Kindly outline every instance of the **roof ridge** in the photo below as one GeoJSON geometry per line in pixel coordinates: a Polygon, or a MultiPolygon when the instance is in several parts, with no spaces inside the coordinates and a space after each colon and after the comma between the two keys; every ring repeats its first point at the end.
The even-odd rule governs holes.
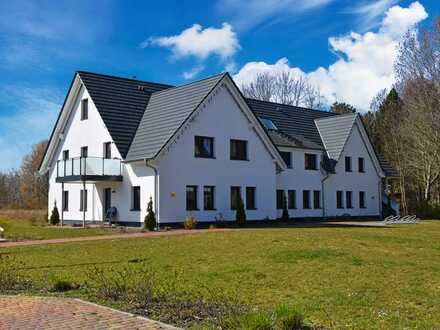
{"type": "Polygon", "coordinates": [[[209,76],[205,78],[193,81],[182,85],[174,86],[170,88],[159,91],[153,92],[152,95],[157,95],[163,92],[166,92],[174,90],[178,88],[180,88],[188,86],[193,84],[202,82],[206,80],[211,79],[216,77],[225,76],[229,73],[225,72],[224,72],[215,75],[209,76]]]}
{"type": "Polygon", "coordinates": [[[90,74],[103,77],[114,78],[126,80],[135,82],[152,84],[170,87],[171,88],[176,87],[176,86],[168,84],[155,82],[137,79],[132,78],[128,78],[114,75],[99,73],[88,71],[82,70],[78,70],[75,72],[81,75],[81,73],[86,74],[90,74]]]}
{"type": "MultiPolygon", "coordinates": [[[[355,117],[359,114],[357,113],[346,113],[340,114],[334,113],[338,115],[337,117],[340,118],[340,117],[353,116],[355,117]]],[[[314,121],[327,120],[333,118],[337,118],[335,117],[322,117],[314,119],[314,121]]]]}
{"type": "Polygon", "coordinates": [[[339,115],[341,114],[331,112],[326,110],[321,110],[309,108],[298,106],[290,105],[277,102],[262,100],[251,98],[246,97],[245,99],[253,101],[268,103],[276,105],[279,105],[292,108],[301,109],[309,111],[311,111],[323,113],[327,113],[333,115],[339,115]]]}

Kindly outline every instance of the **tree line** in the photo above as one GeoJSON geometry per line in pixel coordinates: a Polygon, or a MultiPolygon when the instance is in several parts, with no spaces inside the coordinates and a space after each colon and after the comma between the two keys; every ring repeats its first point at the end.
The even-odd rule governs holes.
{"type": "MultiPolygon", "coordinates": [[[[373,99],[369,111],[360,113],[375,148],[393,167],[398,172],[398,177],[391,181],[391,192],[400,202],[403,214],[416,213],[420,216],[433,217],[440,217],[440,17],[436,17],[431,27],[425,29],[408,31],[399,44],[397,59],[394,66],[396,82],[390,90],[383,90],[373,99]]],[[[318,89],[312,86],[304,76],[295,77],[289,72],[282,72],[274,75],[264,74],[257,76],[255,80],[241,89],[246,97],[277,102],[292,105],[320,109],[323,103],[318,89]]],[[[342,102],[335,102],[328,110],[337,113],[353,113],[357,111],[352,105],[342,102]]]]}

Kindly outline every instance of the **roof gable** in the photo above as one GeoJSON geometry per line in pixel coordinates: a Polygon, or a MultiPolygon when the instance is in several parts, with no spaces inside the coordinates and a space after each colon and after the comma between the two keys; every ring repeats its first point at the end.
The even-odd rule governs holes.
{"type": "Polygon", "coordinates": [[[332,116],[333,117],[315,119],[315,123],[324,145],[329,158],[337,161],[340,157],[353,126],[357,116],[357,114],[344,114],[346,115],[332,116]]]}
{"type": "Polygon", "coordinates": [[[226,74],[222,74],[181,86],[172,88],[152,94],[135,135],[126,159],[130,161],[144,159],[154,158],[193,112],[202,102],[206,97],[223,78],[226,74]]]}
{"type": "Polygon", "coordinates": [[[173,87],[168,85],[153,83],[132,79],[123,78],[93,73],[81,71],[77,71],[78,75],[86,88],[118,149],[122,157],[125,158],[146,108],[151,95],[155,92],[173,87]]]}

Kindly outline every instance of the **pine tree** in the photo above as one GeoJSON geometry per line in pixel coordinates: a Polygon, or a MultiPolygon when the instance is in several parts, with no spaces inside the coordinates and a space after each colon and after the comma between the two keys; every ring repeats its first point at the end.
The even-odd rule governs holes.
{"type": "Polygon", "coordinates": [[[285,222],[289,221],[289,214],[287,206],[287,201],[285,193],[283,193],[283,209],[282,213],[281,220],[285,222]]]}
{"type": "Polygon", "coordinates": [[[58,209],[55,201],[53,210],[52,211],[50,219],[50,224],[52,225],[56,225],[60,222],[60,218],[58,209]]]}
{"type": "Polygon", "coordinates": [[[151,196],[147,206],[147,214],[145,217],[144,222],[144,226],[146,230],[153,231],[156,227],[156,219],[155,214],[153,210],[153,202],[151,196]]]}
{"type": "Polygon", "coordinates": [[[236,223],[241,226],[246,224],[246,214],[243,202],[241,198],[241,196],[240,195],[237,202],[236,215],[236,223]]]}

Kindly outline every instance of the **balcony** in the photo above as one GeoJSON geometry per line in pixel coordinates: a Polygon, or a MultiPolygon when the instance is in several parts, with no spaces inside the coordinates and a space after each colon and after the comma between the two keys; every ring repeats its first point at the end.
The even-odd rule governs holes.
{"type": "Polygon", "coordinates": [[[72,158],[65,160],[61,160],[57,161],[57,175],[56,182],[82,182],[111,181],[122,181],[122,167],[121,160],[117,159],[108,159],[100,157],[78,157],[76,158],[72,158]]]}

